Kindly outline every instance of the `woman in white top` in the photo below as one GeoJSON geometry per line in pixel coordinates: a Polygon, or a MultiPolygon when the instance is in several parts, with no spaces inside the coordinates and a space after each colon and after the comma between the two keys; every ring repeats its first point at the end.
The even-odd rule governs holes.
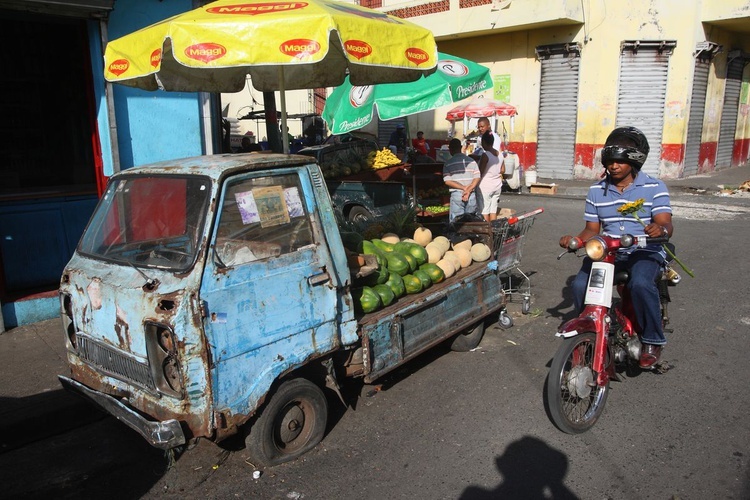
{"type": "Polygon", "coordinates": [[[481,178],[478,188],[478,207],[486,221],[491,221],[496,220],[499,206],[499,200],[502,187],[502,181],[505,167],[503,159],[498,152],[493,146],[493,136],[491,132],[487,130],[482,136],[482,147],[484,151],[479,163],[479,167],[481,178]]]}

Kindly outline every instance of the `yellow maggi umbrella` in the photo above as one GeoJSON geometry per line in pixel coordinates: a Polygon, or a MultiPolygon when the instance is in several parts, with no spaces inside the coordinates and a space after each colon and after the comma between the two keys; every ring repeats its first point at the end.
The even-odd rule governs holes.
{"type": "Polygon", "coordinates": [[[348,73],[353,85],[413,81],[434,71],[437,61],[437,48],[431,31],[404,20],[352,4],[328,0],[282,1],[221,0],[173,17],[109,42],[106,47],[104,76],[107,80],[147,90],[237,92],[244,88],[247,74],[251,77],[253,86],[260,91],[280,91],[283,135],[287,136],[284,90],[339,86],[348,73]]]}

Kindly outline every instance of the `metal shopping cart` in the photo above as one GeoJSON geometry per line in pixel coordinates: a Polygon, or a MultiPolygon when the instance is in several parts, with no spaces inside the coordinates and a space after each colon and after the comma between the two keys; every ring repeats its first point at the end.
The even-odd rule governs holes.
{"type": "MultiPolygon", "coordinates": [[[[491,223],[494,237],[493,246],[494,254],[498,263],[498,271],[507,281],[507,286],[504,282],[504,291],[509,297],[512,302],[514,295],[520,295],[522,299],[522,306],[521,310],[523,314],[528,314],[531,309],[531,293],[530,278],[519,267],[526,235],[534,222],[535,216],[543,212],[543,208],[539,208],[530,212],[508,218],[499,219],[491,223]],[[520,279],[515,275],[520,273],[520,279]]],[[[512,319],[506,315],[501,315],[500,327],[512,327],[512,319]]]]}

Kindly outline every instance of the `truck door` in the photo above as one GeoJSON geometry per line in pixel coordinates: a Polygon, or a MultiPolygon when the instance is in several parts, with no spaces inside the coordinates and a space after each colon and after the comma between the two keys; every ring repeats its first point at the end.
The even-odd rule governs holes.
{"type": "Polygon", "coordinates": [[[316,213],[316,199],[306,169],[287,169],[272,172],[243,174],[226,180],[220,196],[211,244],[200,293],[206,310],[205,329],[210,348],[215,409],[233,414],[247,414],[255,409],[276,377],[290,367],[300,364],[318,352],[327,352],[337,345],[337,312],[338,292],[325,236],[316,213]]]}

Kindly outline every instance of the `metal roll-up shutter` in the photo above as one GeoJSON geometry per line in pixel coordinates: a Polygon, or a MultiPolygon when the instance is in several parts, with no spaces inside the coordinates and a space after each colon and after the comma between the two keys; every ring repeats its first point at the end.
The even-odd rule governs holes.
{"type": "Polygon", "coordinates": [[[683,177],[691,176],[697,174],[699,169],[699,158],[706,102],[706,96],[711,60],[700,59],[696,59],[694,72],[688,123],[685,158],[684,162],[683,177]]]}
{"type": "MultiPolygon", "coordinates": [[[[378,142],[381,148],[387,147],[390,140],[391,134],[395,131],[398,124],[406,126],[405,119],[397,119],[385,121],[378,120],[378,142]]],[[[410,147],[410,144],[406,145],[410,147]]]]}
{"type": "Polygon", "coordinates": [[[616,126],[637,126],[646,136],[650,146],[650,152],[642,170],[650,175],[657,176],[661,159],[661,150],[667,82],[668,64],[675,42],[659,41],[627,41],[622,43],[621,50],[618,101],[616,126]]]}
{"type": "Polygon", "coordinates": [[[743,69],[746,61],[742,57],[738,57],[731,60],[728,65],[723,106],[720,124],[720,132],[717,150],[716,168],[718,169],[730,167],[732,162],[732,155],[734,147],[739,105],[743,69]]]}
{"type": "Polygon", "coordinates": [[[543,178],[560,179],[572,179],[575,160],[575,147],[577,124],[580,48],[576,44],[562,44],[536,48],[537,56],[541,62],[541,75],[536,167],[538,176],[543,178]]]}

